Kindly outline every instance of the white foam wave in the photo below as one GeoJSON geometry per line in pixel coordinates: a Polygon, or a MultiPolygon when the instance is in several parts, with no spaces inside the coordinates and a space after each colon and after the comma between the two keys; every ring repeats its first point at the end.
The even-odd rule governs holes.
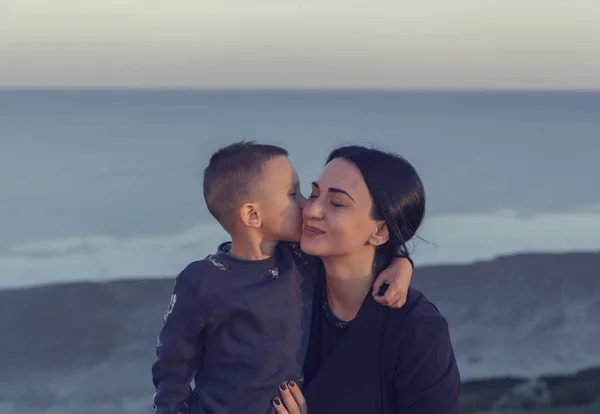
{"type": "Polygon", "coordinates": [[[227,240],[227,234],[216,224],[204,224],[180,233],[128,238],[117,238],[103,235],[67,238],[22,244],[11,247],[6,255],[0,257],[0,287],[10,287],[83,280],[99,281],[122,278],[141,277],[157,277],[174,276],[189,262],[202,258],[214,251],[220,242],[227,240]]]}
{"type": "Polygon", "coordinates": [[[540,213],[525,217],[519,217],[515,211],[503,210],[491,215],[478,214],[433,216],[424,222],[421,235],[427,242],[435,243],[435,246],[421,241],[417,241],[414,257],[417,262],[425,264],[462,263],[488,259],[518,252],[553,252],[596,251],[600,250],[600,210],[591,208],[569,213],[540,213]]]}
{"type": "MultiPolygon", "coordinates": [[[[214,251],[219,243],[228,239],[226,234],[216,223],[204,224],[180,233],[139,237],[119,238],[103,235],[67,238],[29,243],[12,246],[6,255],[0,256],[0,287],[33,285],[61,281],[90,280],[106,280],[118,278],[174,276],[188,263],[214,251]]],[[[517,252],[555,252],[600,250],[600,209],[586,209],[570,213],[541,213],[528,217],[520,217],[511,211],[500,211],[495,214],[444,215],[431,217],[426,220],[421,235],[426,241],[435,242],[436,246],[417,241],[414,257],[418,265],[440,263],[464,263],[517,252]]]]}

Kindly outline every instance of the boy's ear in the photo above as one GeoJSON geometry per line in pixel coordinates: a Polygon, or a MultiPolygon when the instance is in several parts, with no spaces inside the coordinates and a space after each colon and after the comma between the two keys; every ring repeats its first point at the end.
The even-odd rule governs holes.
{"type": "Polygon", "coordinates": [[[255,228],[259,228],[262,224],[258,206],[256,203],[252,203],[248,202],[243,204],[240,208],[239,213],[240,211],[240,217],[244,225],[250,227],[255,228]]]}
{"type": "Polygon", "coordinates": [[[368,241],[369,245],[377,246],[385,244],[389,239],[389,231],[387,226],[384,221],[378,221],[376,230],[371,236],[368,241]]]}

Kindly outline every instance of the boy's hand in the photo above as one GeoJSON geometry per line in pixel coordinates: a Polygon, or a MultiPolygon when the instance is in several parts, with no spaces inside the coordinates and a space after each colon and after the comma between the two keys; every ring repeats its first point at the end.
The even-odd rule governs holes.
{"type": "Polygon", "coordinates": [[[408,290],[411,281],[413,268],[408,259],[401,257],[395,257],[391,265],[379,274],[373,286],[373,296],[375,300],[382,305],[394,308],[401,308],[406,302],[408,290]],[[380,290],[385,284],[389,285],[384,294],[380,296],[380,290]]]}
{"type": "Polygon", "coordinates": [[[288,381],[281,384],[279,388],[280,397],[275,397],[272,402],[277,414],[306,414],[308,413],[305,399],[297,384],[293,381],[288,381]]]}

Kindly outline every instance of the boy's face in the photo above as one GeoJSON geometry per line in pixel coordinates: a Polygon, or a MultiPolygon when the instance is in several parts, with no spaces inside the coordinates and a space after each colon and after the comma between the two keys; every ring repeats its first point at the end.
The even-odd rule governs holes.
{"type": "Polygon", "coordinates": [[[300,192],[300,183],[296,172],[286,156],[278,156],[268,161],[265,165],[261,182],[257,187],[258,191],[262,228],[265,237],[278,241],[299,242],[302,230],[302,208],[306,200],[300,192]]]}

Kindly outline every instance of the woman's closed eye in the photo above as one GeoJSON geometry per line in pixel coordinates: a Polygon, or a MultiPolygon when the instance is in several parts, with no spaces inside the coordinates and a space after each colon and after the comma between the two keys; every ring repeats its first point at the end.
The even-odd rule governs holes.
{"type": "MultiPolygon", "coordinates": [[[[337,202],[333,200],[330,200],[329,202],[332,206],[337,208],[340,207],[345,207],[345,205],[337,202]]],[[[308,198],[310,200],[314,200],[318,198],[319,196],[316,194],[312,193],[308,198]]]]}

